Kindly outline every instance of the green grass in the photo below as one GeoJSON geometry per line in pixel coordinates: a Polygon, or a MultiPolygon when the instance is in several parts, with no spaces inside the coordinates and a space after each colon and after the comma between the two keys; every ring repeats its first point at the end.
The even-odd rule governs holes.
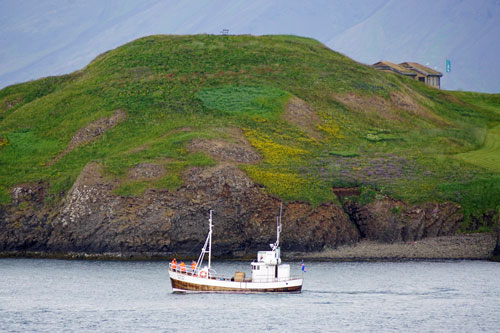
{"type": "Polygon", "coordinates": [[[0,89],[0,204],[8,204],[12,187],[18,184],[42,181],[49,183],[51,198],[56,201],[64,197],[85,165],[92,160],[100,163],[108,176],[116,182],[115,194],[137,197],[150,188],[174,190],[182,185],[182,173],[190,167],[207,167],[216,163],[204,154],[188,152],[187,146],[195,138],[232,140],[226,129],[240,128],[250,143],[264,158],[259,164],[240,167],[257,183],[262,184],[268,192],[289,201],[298,200],[317,204],[335,200],[331,186],[362,186],[365,193],[382,193],[410,202],[440,201],[451,200],[462,205],[467,216],[477,216],[500,205],[500,187],[499,152],[500,95],[440,91],[405,77],[377,71],[330,50],[316,40],[292,36],[216,36],[212,35],[174,36],[161,35],[142,38],[101,55],[80,71],[67,75],[42,79],[0,89]],[[125,111],[128,117],[97,140],[77,148],[52,165],[53,159],[65,149],[76,131],[91,122],[112,115],[117,108],[125,111]],[[316,111],[320,121],[315,126],[321,137],[311,137],[301,127],[285,121],[282,116],[286,103],[293,96],[302,99],[316,111]],[[135,181],[128,179],[128,170],[145,161],[162,165],[167,173],[160,179],[135,181]],[[425,113],[419,114],[395,105],[372,110],[367,106],[385,101],[388,106],[394,94],[408,95],[425,113]],[[363,100],[358,109],[343,103],[338,97],[351,95],[363,100]]]}
{"type": "Polygon", "coordinates": [[[456,158],[464,161],[492,171],[500,174],[500,125],[494,128],[489,130],[486,136],[484,144],[480,149],[475,150],[468,152],[455,155],[456,158]]]}
{"type": "Polygon", "coordinates": [[[291,96],[288,93],[272,87],[264,87],[260,86],[252,87],[232,85],[234,86],[226,86],[219,88],[207,89],[198,91],[196,96],[201,99],[208,108],[231,115],[236,114],[249,117],[254,116],[262,117],[272,119],[276,119],[281,112],[285,101],[291,96]]]}

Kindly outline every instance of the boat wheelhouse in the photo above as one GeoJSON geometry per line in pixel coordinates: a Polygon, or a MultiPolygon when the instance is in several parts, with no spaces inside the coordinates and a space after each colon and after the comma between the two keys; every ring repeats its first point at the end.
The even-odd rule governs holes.
{"type": "Polygon", "coordinates": [[[241,293],[278,292],[296,293],[300,293],[302,288],[303,280],[302,276],[293,277],[290,273],[290,265],[281,263],[279,240],[281,229],[281,214],[282,210],[280,207],[280,214],[277,218],[277,239],[274,244],[270,244],[272,251],[259,251],[257,254],[257,259],[251,263],[251,277],[246,277],[244,272],[235,272],[234,276],[230,277],[225,277],[218,274],[211,266],[212,220],[212,211],[210,211],[209,226],[209,232],[197,262],[191,267],[181,266],[174,262],[170,263],[169,268],[169,274],[173,292],[218,292],[241,293]],[[208,261],[206,266],[203,266],[204,257],[208,253],[208,261]]]}

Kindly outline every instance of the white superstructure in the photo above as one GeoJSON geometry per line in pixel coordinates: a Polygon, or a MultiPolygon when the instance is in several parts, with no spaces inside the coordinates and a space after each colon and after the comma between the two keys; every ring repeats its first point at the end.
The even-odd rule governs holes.
{"type": "Polygon", "coordinates": [[[230,278],[219,276],[211,266],[212,218],[212,211],[210,211],[209,226],[209,232],[206,240],[195,268],[180,267],[176,262],[169,265],[169,274],[174,292],[241,292],[245,293],[254,292],[301,292],[302,285],[303,281],[303,277],[291,277],[290,272],[290,265],[286,264],[281,264],[279,240],[281,229],[281,224],[282,208],[280,208],[280,214],[277,218],[277,239],[275,243],[270,245],[272,251],[259,251],[257,255],[257,260],[251,263],[252,271],[251,278],[246,278],[244,273],[240,272],[236,272],[234,276],[230,278]],[[208,265],[202,267],[205,254],[208,254],[208,265]]]}

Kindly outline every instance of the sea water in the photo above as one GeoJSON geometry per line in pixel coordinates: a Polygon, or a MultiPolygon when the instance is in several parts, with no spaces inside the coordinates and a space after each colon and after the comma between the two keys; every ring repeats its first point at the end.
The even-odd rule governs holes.
{"type": "MultiPolygon", "coordinates": [[[[305,262],[304,285],[302,294],[172,294],[166,262],[75,261],[34,259],[0,259],[0,331],[11,332],[97,331],[112,332],[260,332],[344,332],[348,331],[399,332],[459,332],[500,331],[500,264],[482,261],[338,262],[305,262]]],[[[213,266],[221,273],[230,274],[237,270],[249,271],[249,262],[214,262],[213,266]]],[[[293,274],[301,274],[300,263],[291,262],[293,274]]]]}

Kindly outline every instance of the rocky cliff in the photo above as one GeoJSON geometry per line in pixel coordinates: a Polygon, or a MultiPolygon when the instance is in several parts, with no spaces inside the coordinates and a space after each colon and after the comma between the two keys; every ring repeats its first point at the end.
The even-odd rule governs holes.
{"type": "Polygon", "coordinates": [[[356,225],[362,238],[369,240],[391,243],[401,241],[415,241],[427,237],[432,237],[450,235],[455,234],[458,230],[463,217],[460,211],[460,207],[453,203],[428,203],[420,205],[408,205],[402,202],[394,200],[384,197],[363,205],[355,201],[349,201],[344,204],[344,208],[352,220],[356,225]]]}
{"type": "Polygon", "coordinates": [[[498,216],[498,224],[499,224],[498,228],[497,239],[497,243],[495,248],[493,251],[491,260],[494,261],[500,262],[500,213],[498,216]]]}
{"type": "MultiPolygon", "coordinates": [[[[12,204],[1,211],[0,250],[9,253],[40,252],[50,255],[80,253],[127,257],[180,256],[196,256],[206,236],[208,211],[214,209],[214,255],[220,257],[240,257],[253,256],[257,249],[266,249],[275,237],[275,221],[280,201],[266,194],[264,190],[249,179],[247,175],[230,162],[222,162],[211,168],[191,168],[184,176],[186,184],[176,191],[147,190],[141,197],[128,198],[113,194],[113,183],[104,177],[100,165],[92,162],[86,166],[62,203],[53,207],[44,201],[46,192],[45,184],[26,184],[15,188],[12,193],[14,200],[12,204]]],[[[284,250],[297,251],[318,251],[347,244],[353,244],[363,239],[388,243],[421,239],[430,236],[452,235],[457,231],[462,217],[458,206],[451,203],[410,206],[384,197],[363,206],[355,201],[347,201],[343,207],[333,203],[325,204],[315,207],[305,203],[295,202],[284,204],[282,241],[284,250]]],[[[149,170],[152,166],[142,166],[142,171],[149,170]]]]}

